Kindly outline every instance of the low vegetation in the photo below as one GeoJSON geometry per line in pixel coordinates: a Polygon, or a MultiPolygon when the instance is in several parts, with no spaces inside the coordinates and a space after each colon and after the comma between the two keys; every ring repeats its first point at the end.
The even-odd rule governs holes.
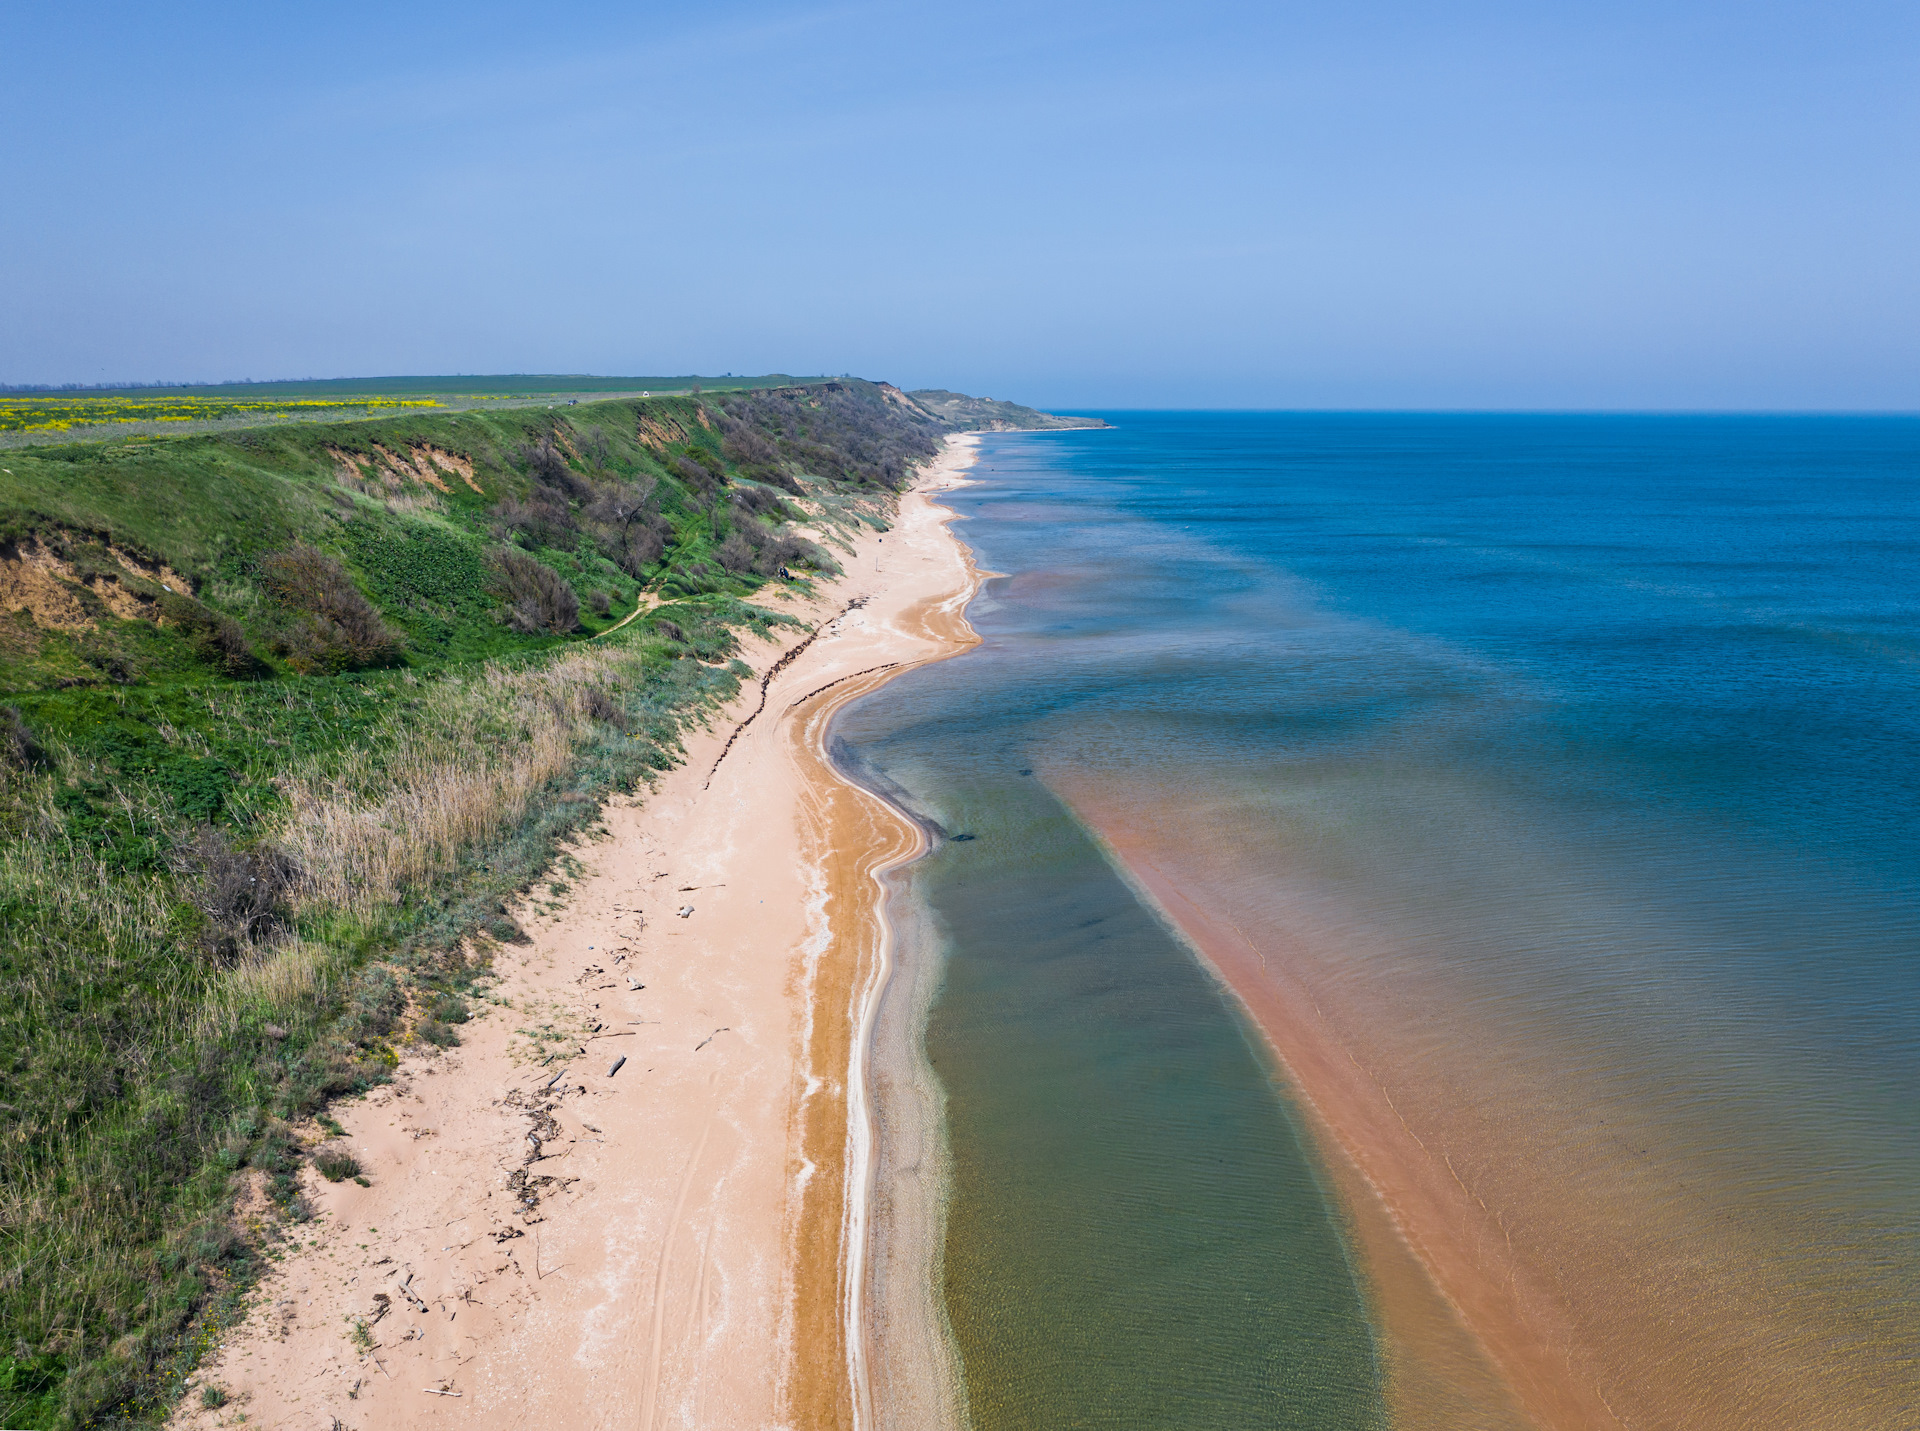
{"type": "Polygon", "coordinates": [[[508,912],[568,840],[591,827],[608,793],[637,788],[677,759],[681,733],[738,690],[740,638],[785,620],[753,599],[767,581],[810,582],[859,526],[885,525],[892,495],[950,424],[886,385],[842,380],[661,399],[431,413],[409,407],[377,420],[14,450],[0,466],[0,1358],[0,1424],[12,1427],[150,1424],[178,1397],[210,1335],[234,1315],[280,1228],[306,1217],[300,1170],[360,1178],[325,1105],[383,1080],[408,1044],[456,1044],[495,944],[523,938],[508,912]],[[277,1221],[239,1226],[233,1200],[250,1183],[278,1209],[277,1221]]]}
{"type": "Polygon", "coordinates": [[[190,396],[37,395],[0,397],[0,433],[29,432],[65,432],[74,428],[107,424],[157,422],[199,422],[278,415],[316,416],[375,413],[382,409],[437,407],[433,399],[356,398],[347,401],[310,398],[225,398],[190,396]]]}

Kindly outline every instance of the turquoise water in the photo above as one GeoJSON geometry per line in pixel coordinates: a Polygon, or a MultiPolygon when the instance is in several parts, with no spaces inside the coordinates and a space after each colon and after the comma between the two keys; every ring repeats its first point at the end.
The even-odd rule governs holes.
{"type": "Polygon", "coordinates": [[[1899,1427],[1920,1401],[1920,821],[1920,421],[1867,418],[1438,417],[1109,413],[1118,431],[990,436],[955,530],[1001,578],[971,608],[980,649],[898,680],[841,717],[844,758],[951,833],[909,882],[941,931],[947,964],[925,1041],[947,1102],[952,1165],[944,1289],[978,1426],[1413,1425],[1421,1415],[1385,1383],[1393,1328],[1367,1283],[1288,1075],[1183,946],[1144,910],[1084,828],[1150,854],[1195,899],[1227,912],[1285,989],[1301,995],[1489,1210],[1573,1348],[1567,1359],[1631,1422],[1899,1427]]]}

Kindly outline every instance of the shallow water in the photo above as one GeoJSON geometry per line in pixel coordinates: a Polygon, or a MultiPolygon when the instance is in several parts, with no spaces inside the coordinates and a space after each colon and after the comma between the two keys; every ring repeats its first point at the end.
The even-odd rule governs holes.
{"type": "MultiPolygon", "coordinates": [[[[1496,1230],[1447,1268],[1443,1237],[1423,1249],[1454,1289],[1490,1288],[1465,1321],[1507,1319],[1543,1340],[1549,1362],[1625,1424],[1899,1426],[1920,1400],[1920,1043],[1920,760],[1920,422],[1901,419],[1447,417],[1119,414],[1119,431],[989,437],[957,531],[998,579],[971,610],[981,649],[899,680],[841,717],[846,758],[955,835],[908,876],[948,961],[924,1040],[947,1101],[950,1193],[943,1286],[977,1426],[1440,1425],[1486,1386],[1401,1375],[1401,1320],[1357,1228],[1338,1141],[1366,1112],[1315,1081],[1306,1040],[1338,1051],[1496,1230]],[[1086,828],[1228,926],[1245,948],[1218,958],[1280,1046],[1276,1065],[1235,1003],[1137,898],[1086,828]]],[[[1370,1176],[1418,1172],[1385,1151],[1370,1176]]]]}

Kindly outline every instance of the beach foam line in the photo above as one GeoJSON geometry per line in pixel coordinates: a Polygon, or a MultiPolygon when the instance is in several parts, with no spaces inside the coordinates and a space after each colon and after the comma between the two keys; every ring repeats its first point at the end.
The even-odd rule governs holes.
{"type": "Polygon", "coordinates": [[[911,552],[910,566],[932,566],[939,577],[900,603],[882,597],[860,610],[860,620],[912,644],[899,659],[848,672],[796,696],[786,707],[789,754],[803,774],[805,840],[825,875],[816,903],[822,933],[814,943],[833,957],[817,961],[807,1006],[842,1016],[812,1019],[806,1030],[795,1136],[805,1188],[794,1262],[815,1280],[795,1290],[795,1343],[813,1348],[812,1358],[796,1358],[795,1382],[782,1408],[790,1425],[876,1425],[867,1293],[871,1242],[878,1232],[873,1218],[875,1117],[870,1056],[877,1011],[894,969],[895,945],[886,907],[886,875],[924,852],[927,843],[919,824],[839,770],[827,749],[833,720],[839,710],[910,669],[959,654],[978,642],[961,612],[978,578],[946,525],[955,515],[930,501],[972,458],[972,444],[962,440],[903,498],[892,553],[911,552]]]}

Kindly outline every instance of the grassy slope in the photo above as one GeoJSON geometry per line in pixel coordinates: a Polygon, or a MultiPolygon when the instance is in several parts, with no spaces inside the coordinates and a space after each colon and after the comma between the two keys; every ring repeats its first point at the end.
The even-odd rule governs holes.
{"type": "Polygon", "coordinates": [[[70,631],[0,614],[0,861],[0,1332],[0,1425],[147,1424],[162,1413],[210,1332],[238,1303],[277,1238],[299,1234],[295,1171],[306,1152],[288,1124],[382,1078],[405,1040],[452,1041],[492,940],[517,937],[503,910],[549,866],[558,842],[592,824],[602,799],[674,761],[679,729],[734,692],[736,633],[776,620],[746,601],[783,548],[781,502],[812,509],[816,524],[884,521],[889,491],[932,447],[940,429],[867,383],[839,382],[777,392],[470,413],[8,453],[0,477],[0,556],[55,552],[87,623],[70,631]],[[300,675],[303,612],[265,578],[273,556],[300,541],[332,555],[405,643],[403,657],[377,668],[300,675]],[[508,545],[544,565],[581,599],[579,630],[520,633],[501,622],[496,565],[508,545]],[[370,454],[429,445],[471,463],[476,492],[450,471],[429,484],[342,469],[329,447],[370,454]],[[250,1231],[232,1224],[232,1197],[247,1177],[264,1179],[282,1216],[250,1231]],[[192,587],[192,602],[128,571],[120,556],[163,564],[192,587]],[[107,587],[149,602],[145,614],[116,619],[96,594],[107,587]],[[598,642],[645,591],[669,604],[598,642]],[[223,654],[195,635],[222,618],[236,633],[223,654]],[[227,674],[242,637],[251,678],[227,674]]]}

